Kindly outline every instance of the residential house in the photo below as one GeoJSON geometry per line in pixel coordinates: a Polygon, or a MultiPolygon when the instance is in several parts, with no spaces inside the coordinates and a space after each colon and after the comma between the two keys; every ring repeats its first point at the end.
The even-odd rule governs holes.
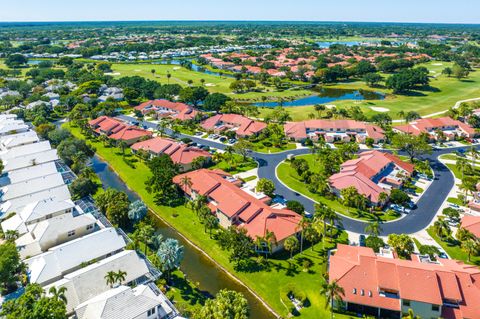
{"type": "Polygon", "coordinates": [[[94,261],[103,259],[123,250],[126,245],[122,237],[118,234],[114,228],[107,228],[51,248],[46,252],[31,258],[24,260],[27,266],[30,283],[36,283],[44,286],[59,280],[67,274],[79,269],[87,263],[94,261]]]}
{"type": "Polygon", "coordinates": [[[271,199],[262,193],[257,193],[247,187],[242,187],[241,182],[224,171],[216,170],[201,169],[176,176],[173,181],[191,198],[194,199],[199,195],[205,196],[208,202],[208,206],[218,219],[221,226],[225,228],[233,225],[239,227],[245,228],[249,236],[254,239],[257,237],[265,237],[267,232],[273,232],[276,238],[277,244],[273,247],[273,251],[277,251],[283,249],[283,244],[286,238],[296,235],[299,231],[298,226],[301,216],[296,213],[284,208],[269,206],[271,199]],[[184,185],[183,180],[188,179],[190,185],[184,185]]]}
{"type": "Polygon", "coordinates": [[[63,200],[59,201],[54,198],[48,198],[43,200],[32,202],[23,207],[21,211],[16,213],[15,215],[5,220],[0,224],[4,232],[10,231],[17,231],[20,236],[28,232],[27,226],[31,225],[59,216],[66,214],[72,214],[74,210],[75,204],[70,200],[63,200]]]}
{"type": "Polygon", "coordinates": [[[158,118],[169,118],[182,121],[189,120],[193,119],[199,114],[197,110],[191,106],[184,103],[177,102],[173,102],[168,100],[162,99],[156,99],[147,101],[135,107],[135,110],[139,111],[143,114],[152,114],[158,118]]]}
{"type": "Polygon", "coordinates": [[[389,153],[374,150],[360,153],[358,158],[346,161],[340,166],[340,172],[333,175],[329,178],[329,184],[334,193],[341,197],[341,190],[352,186],[356,188],[358,192],[366,197],[372,204],[376,205],[383,204],[380,200],[380,194],[383,193],[389,194],[391,189],[401,187],[406,178],[410,177],[414,172],[414,165],[403,161],[396,156],[389,153]]]}
{"type": "Polygon", "coordinates": [[[348,142],[353,141],[360,143],[365,143],[367,138],[373,139],[374,143],[382,143],[385,139],[384,131],[378,126],[362,122],[351,120],[308,120],[301,122],[290,122],[285,124],[284,127],[285,135],[292,140],[300,142],[309,139],[316,141],[320,138],[322,138],[327,142],[332,143],[338,141],[348,142]]]}
{"type": "Polygon", "coordinates": [[[446,140],[454,140],[459,137],[470,138],[474,138],[477,134],[474,128],[469,125],[458,120],[455,120],[449,117],[442,117],[440,118],[424,118],[416,120],[405,125],[395,126],[394,125],[393,130],[400,133],[412,134],[417,136],[423,133],[430,137],[431,140],[443,139],[446,140]]]}
{"type": "Polygon", "coordinates": [[[14,134],[4,136],[0,137],[0,150],[3,152],[12,148],[25,145],[34,143],[38,143],[40,141],[35,131],[28,131],[26,132],[25,132],[14,134]]]}
{"type": "Polygon", "coordinates": [[[461,223],[461,227],[467,230],[473,234],[477,239],[480,239],[480,216],[466,215],[462,218],[461,223]]]}
{"type": "Polygon", "coordinates": [[[104,259],[96,261],[89,265],[65,275],[60,279],[44,287],[47,291],[51,287],[55,287],[59,289],[64,286],[67,289],[65,293],[67,300],[66,308],[68,313],[72,313],[79,305],[109,290],[113,287],[105,281],[105,276],[109,271],[117,272],[120,270],[126,272],[125,279],[119,284],[128,285],[132,285],[137,283],[143,283],[149,275],[149,270],[144,259],[140,258],[138,254],[133,250],[123,250],[104,259]]]}
{"type": "Polygon", "coordinates": [[[0,175],[0,187],[5,186],[9,184],[14,184],[39,177],[50,175],[58,172],[55,162],[51,161],[53,162],[49,162],[37,165],[27,167],[15,170],[12,170],[0,175]]]}
{"type": "Polygon", "coordinates": [[[46,163],[53,162],[59,159],[59,158],[55,149],[51,149],[44,151],[25,155],[11,158],[3,161],[4,166],[3,173],[7,173],[10,175],[12,171],[18,170],[46,163]]]}
{"type": "Polygon", "coordinates": [[[148,285],[140,285],[134,288],[124,286],[120,286],[107,291],[77,306],[75,310],[76,318],[81,319],[97,318],[102,319],[114,318],[119,319],[133,319],[137,318],[156,319],[161,319],[174,318],[175,314],[174,309],[169,300],[157,289],[153,289],[148,285]]]}
{"type": "Polygon", "coordinates": [[[258,134],[267,127],[267,124],[265,123],[252,120],[244,116],[236,114],[218,114],[209,118],[202,122],[201,127],[208,131],[212,131],[218,134],[224,133],[226,131],[234,131],[238,137],[247,137],[258,134]]]}
{"type": "Polygon", "coordinates": [[[149,138],[152,136],[152,132],[143,129],[133,125],[129,125],[119,120],[110,117],[104,116],[99,117],[99,118],[89,121],[89,124],[96,134],[100,135],[104,135],[113,140],[118,141],[123,141],[127,143],[127,145],[131,145],[145,138],[149,138]]]}
{"type": "Polygon", "coordinates": [[[49,141],[40,141],[42,142],[28,144],[15,147],[16,148],[0,151],[0,160],[5,161],[14,158],[46,151],[51,150],[51,146],[49,141]]]}
{"type": "Polygon", "coordinates": [[[370,248],[339,244],[336,251],[329,257],[329,278],[330,282],[336,281],[344,290],[343,301],[346,309],[354,313],[383,318],[392,318],[399,319],[411,309],[418,316],[422,318],[469,319],[480,319],[480,287],[478,283],[480,276],[480,269],[475,266],[467,265],[455,260],[437,258],[437,262],[432,262],[429,258],[413,255],[411,260],[401,260],[393,253],[384,250],[378,255],[370,248]]]}
{"type": "Polygon", "coordinates": [[[40,201],[45,199],[52,198],[59,201],[72,199],[67,185],[63,184],[62,185],[55,187],[48,188],[41,191],[12,199],[9,200],[0,204],[0,220],[6,217],[11,213],[20,211],[22,209],[27,205],[33,202],[40,201]]]}
{"type": "Polygon", "coordinates": [[[110,99],[112,99],[116,101],[120,101],[124,99],[123,89],[116,87],[108,87],[108,86],[104,84],[100,87],[98,100],[101,102],[104,102],[110,99]]]}
{"type": "Polygon", "coordinates": [[[131,147],[134,152],[141,150],[148,152],[152,156],[158,156],[162,154],[168,155],[172,160],[172,161],[180,166],[181,171],[187,171],[192,169],[192,163],[194,163],[196,159],[201,158],[203,159],[202,164],[208,163],[211,159],[211,154],[208,152],[200,149],[196,147],[192,147],[168,138],[155,137],[151,139],[135,143],[131,147]]]}
{"type": "Polygon", "coordinates": [[[21,120],[16,120],[9,118],[8,119],[0,120],[0,136],[8,135],[18,133],[25,132],[29,130],[29,126],[26,124],[21,120]]]}
{"type": "Polygon", "coordinates": [[[11,184],[0,188],[0,202],[3,202],[27,196],[49,189],[64,185],[64,181],[60,173],[53,173],[55,174],[39,177],[14,184],[11,184]]]}
{"type": "Polygon", "coordinates": [[[54,217],[27,226],[27,232],[20,236],[15,242],[21,258],[23,259],[38,255],[53,247],[92,233],[97,230],[95,217],[90,214],[75,215],[73,214],[65,214],[54,217]]]}

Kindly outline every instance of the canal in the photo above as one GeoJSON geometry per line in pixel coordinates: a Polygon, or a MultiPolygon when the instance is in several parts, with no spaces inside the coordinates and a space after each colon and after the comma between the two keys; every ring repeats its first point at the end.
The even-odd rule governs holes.
{"type": "MultiPolygon", "coordinates": [[[[180,236],[175,229],[171,228],[160,219],[156,218],[156,224],[158,233],[163,235],[166,238],[173,238],[178,240],[184,247],[184,259],[180,268],[191,282],[198,283],[198,286],[205,294],[214,296],[218,291],[225,288],[243,293],[248,301],[250,308],[250,319],[273,319],[275,317],[260,301],[242,285],[233,279],[225,272],[219,268],[209,259],[180,236]]],[[[95,155],[92,160],[92,167],[102,182],[104,188],[111,187],[126,193],[131,201],[139,199],[138,195],[129,189],[113,170],[102,160],[95,155]]]]}

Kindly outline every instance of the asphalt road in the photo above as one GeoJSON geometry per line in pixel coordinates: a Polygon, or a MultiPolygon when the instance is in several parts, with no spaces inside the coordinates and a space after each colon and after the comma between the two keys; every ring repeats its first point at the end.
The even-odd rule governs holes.
{"type": "MultiPolygon", "coordinates": [[[[454,185],[454,176],[447,167],[438,160],[439,155],[453,152],[460,149],[467,149],[470,147],[465,146],[438,150],[434,150],[433,154],[426,154],[422,157],[429,160],[435,175],[434,180],[417,203],[417,207],[404,217],[396,221],[386,222],[382,224],[382,235],[387,235],[393,233],[402,233],[409,234],[417,232],[427,227],[446,198],[454,185]]],[[[288,154],[293,154],[298,155],[311,153],[309,149],[297,149],[280,153],[268,154],[252,152],[251,156],[259,163],[259,167],[258,174],[260,178],[266,178],[272,180],[275,184],[277,194],[282,196],[287,200],[295,200],[303,204],[307,212],[314,212],[314,206],[315,202],[288,188],[284,184],[280,182],[276,176],[276,168],[281,162],[285,160],[288,154]]],[[[342,216],[341,225],[346,230],[358,233],[363,233],[368,223],[366,222],[342,216]]],[[[220,149],[224,149],[226,145],[222,143],[216,142],[177,133],[176,138],[189,138],[197,143],[220,149]]],[[[143,121],[139,124],[145,127],[156,129],[157,125],[147,121],[143,121]]],[[[123,115],[117,117],[127,121],[137,121],[135,118],[123,115]]],[[[172,130],[166,129],[166,134],[173,135],[172,130]]]]}

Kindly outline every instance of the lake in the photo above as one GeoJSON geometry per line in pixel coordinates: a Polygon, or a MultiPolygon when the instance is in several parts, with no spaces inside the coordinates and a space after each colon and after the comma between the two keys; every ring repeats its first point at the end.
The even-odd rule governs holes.
{"type": "Polygon", "coordinates": [[[362,90],[350,90],[346,89],[326,88],[321,88],[317,89],[313,89],[313,91],[317,91],[318,94],[310,96],[299,98],[292,101],[285,100],[283,103],[275,102],[255,103],[254,106],[275,107],[281,104],[286,107],[293,107],[329,103],[338,100],[382,100],[386,97],[381,93],[372,91],[362,90]]]}

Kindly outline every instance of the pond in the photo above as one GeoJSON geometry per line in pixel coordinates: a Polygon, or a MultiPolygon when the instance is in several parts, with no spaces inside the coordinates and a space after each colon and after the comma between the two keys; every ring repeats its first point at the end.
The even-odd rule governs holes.
{"type": "Polygon", "coordinates": [[[299,98],[292,101],[276,102],[255,103],[254,106],[275,107],[281,105],[287,107],[293,107],[329,103],[338,100],[382,100],[386,97],[381,93],[372,91],[364,90],[351,90],[347,89],[325,88],[318,89],[313,89],[313,91],[317,91],[319,94],[306,97],[299,98]]]}
{"type": "MultiPolygon", "coordinates": [[[[266,319],[271,319],[275,318],[246,288],[234,280],[227,274],[191,245],[180,236],[175,229],[172,228],[156,217],[156,224],[158,233],[163,235],[166,238],[173,238],[178,240],[184,247],[184,259],[180,268],[191,282],[198,283],[198,288],[203,291],[206,295],[214,295],[220,290],[225,288],[243,293],[249,303],[250,309],[250,318],[255,319],[259,318],[266,319]]],[[[95,155],[92,160],[92,167],[101,180],[104,188],[111,187],[126,193],[131,201],[139,200],[139,196],[134,192],[128,189],[125,184],[107,164],[95,155]]]]}

